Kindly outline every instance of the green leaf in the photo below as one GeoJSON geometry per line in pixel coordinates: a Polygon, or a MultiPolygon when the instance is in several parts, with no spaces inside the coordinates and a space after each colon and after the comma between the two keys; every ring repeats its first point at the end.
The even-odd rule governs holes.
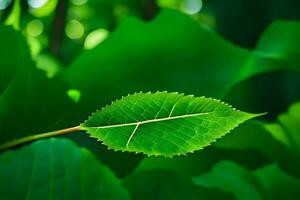
{"type": "Polygon", "coordinates": [[[265,54],[265,56],[280,59],[293,61],[293,60],[297,59],[297,56],[300,52],[300,47],[295,44],[300,35],[300,25],[299,21],[284,21],[280,20],[272,23],[264,32],[259,40],[258,45],[257,43],[256,51],[265,54]]]}
{"type": "Polygon", "coordinates": [[[148,93],[141,93],[128,96],[112,104],[93,114],[81,127],[86,130],[91,136],[100,140],[111,149],[134,152],[142,152],[148,155],[154,155],[173,156],[195,151],[207,146],[243,122],[258,115],[246,113],[236,110],[228,105],[217,100],[201,97],[186,96],[182,94],[162,92],[158,92],[154,94],[148,93]]]}
{"type": "Polygon", "coordinates": [[[224,200],[228,199],[233,199],[233,196],[225,192],[212,188],[208,188],[194,185],[187,177],[184,177],[177,173],[171,171],[165,170],[147,170],[133,173],[126,177],[123,181],[123,185],[128,189],[134,200],[139,200],[141,199],[146,200],[161,199],[180,200],[184,199],[193,200],[204,199],[202,200],[220,199],[224,200]]]}
{"type": "Polygon", "coordinates": [[[299,192],[300,184],[300,179],[295,177],[291,176],[280,169],[276,164],[271,164],[273,165],[268,165],[255,171],[254,170],[254,174],[257,178],[261,186],[268,196],[268,199],[272,200],[276,199],[279,200],[286,199],[295,200],[299,199],[300,191],[299,192]]]}
{"type": "Polygon", "coordinates": [[[274,164],[268,165],[258,169],[254,171],[250,171],[241,166],[232,162],[227,161],[223,161],[214,166],[213,170],[209,173],[204,174],[200,176],[193,178],[193,182],[198,185],[201,186],[211,187],[220,189],[224,191],[230,192],[235,195],[236,198],[240,200],[253,200],[268,199],[272,200],[277,199],[298,199],[299,195],[300,180],[288,175],[282,171],[274,164]]]}
{"type": "Polygon", "coordinates": [[[234,163],[227,161],[223,161],[214,166],[212,172],[193,178],[193,182],[198,185],[209,187],[218,188],[223,190],[227,192],[233,193],[237,199],[242,200],[263,200],[264,195],[262,193],[259,188],[257,188],[258,183],[257,181],[250,171],[247,170],[234,163]]]}
{"type": "Polygon", "coordinates": [[[278,116],[278,123],[274,123],[266,124],[265,127],[275,139],[282,143],[285,148],[282,150],[285,150],[285,154],[283,154],[278,162],[279,167],[280,167],[289,173],[299,178],[300,178],[300,174],[299,170],[300,166],[300,147],[299,149],[300,143],[300,119],[299,115],[300,111],[300,101],[290,106],[289,111],[278,116]]]}
{"type": "Polygon", "coordinates": [[[263,112],[267,110],[270,116],[275,115],[283,111],[292,103],[300,100],[300,93],[298,92],[300,89],[300,58],[299,60],[300,49],[298,45],[295,45],[300,37],[300,23],[296,21],[276,21],[269,26],[263,33],[258,42],[257,46],[248,60],[241,69],[239,77],[240,82],[236,81],[235,87],[229,92],[224,100],[244,110],[250,110],[254,112],[263,112]]]}
{"type": "Polygon", "coordinates": [[[28,66],[33,66],[33,62],[30,58],[30,53],[25,39],[20,32],[14,31],[12,27],[5,26],[0,24],[0,45],[1,43],[0,54],[0,95],[4,91],[7,86],[12,80],[16,73],[18,69],[28,66]]]}
{"type": "Polygon", "coordinates": [[[63,139],[48,139],[35,142],[18,150],[8,151],[0,155],[0,189],[1,199],[91,199],[130,199],[128,192],[122,187],[120,182],[112,172],[95,158],[88,150],[77,147],[74,143],[69,140],[63,139]]]}
{"type": "Polygon", "coordinates": [[[290,106],[290,107],[287,113],[281,114],[278,118],[279,123],[273,123],[265,125],[265,127],[272,135],[272,136],[283,144],[293,152],[294,152],[300,156],[300,114],[299,116],[300,110],[300,102],[299,102],[290,106]]]}
{"type": "Polygon", "coordinates": [[[18,30],[20,28],[20,24],[21,8],[21,4],[20,0],[15,0],[13,6],[12,10],[10,14],[6,20],[5,23],[7,25],[12,25],[14,29],[18,30]]]}
{"type": "Polygon", "coordinates": [[[257,74],[273,71],[285,69],[286,70],[292,70],[300,72],[299,63],[300,61],[299,56],[300,52],[300,48],[294,43],[297,42],[300,35],[300,23],[291,21],[279,21],[271,24],[264,32],[260,38],[256,47],[252,54],[249,58],[245,65],[244,65],[239,77],[242,80],[257,74]]]}

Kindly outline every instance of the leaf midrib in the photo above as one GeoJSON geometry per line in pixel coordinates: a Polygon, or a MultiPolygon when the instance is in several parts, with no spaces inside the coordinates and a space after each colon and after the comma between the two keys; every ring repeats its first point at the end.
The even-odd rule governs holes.
{"type": "Polygon", "coordinates": [[[117,124],[112,125],[98,126],[89,127],[87,126],[81,125],[83,129],[84,128],[96,128],[100,129],[111,128],[127,126],[140,125],[149,123],[153,123],[163,121],[178,119],[192,117],[203,115],[209,114],[209,112],[204,112],[206,113],[199,113],[191,114],[181,115],[170,117],[161,118],[142,121],[133,122],[129,123],[117,124]]]}

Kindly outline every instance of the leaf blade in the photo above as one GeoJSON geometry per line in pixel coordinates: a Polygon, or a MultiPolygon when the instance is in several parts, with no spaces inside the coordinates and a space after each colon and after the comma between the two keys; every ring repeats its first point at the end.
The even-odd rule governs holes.
{"type": "Polygon", "coordinates": [[[37,141],[20,149],[11,151],[7,151],[0,155],[0,191],[2,199],[130,199],[129,195],[126,189],[121,186],[121,182],[117,178],[108,168],[97,160],[92,153],[86,149],[77,146],[69,140],[65,139],[58,139],[53,138],[37,141]]]}
{"type": "Polygon", "coordinates": [[[179,155],[195,151],[207,146],[218,138],[224,135],[239,124],[258,115],[255,115],[239,111],[224,103],[210,98],[188,96],[183,94],[162,92],[152,93],[137,93],[126,97],[112,104],[93,114],[81,127],[86,130],[91,136],[96,138],[112,149],[140,153],[144,153],[148,155],[157,155],[170,156],[179,155]]]}

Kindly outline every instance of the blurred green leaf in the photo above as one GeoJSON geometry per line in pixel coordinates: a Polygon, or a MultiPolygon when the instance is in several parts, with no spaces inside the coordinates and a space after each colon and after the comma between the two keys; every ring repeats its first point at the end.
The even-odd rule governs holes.
{"type": "Polygon", "coordinates": [[[246,110],[250,110],[253,112],[269,112],[269,118],[274,118],[278,113],[284,110],[292,103],[300,100],[300,93],[298,92],[300,89],[300,58],[299,60],[300,49],[297,43],[300,33],[300,22],[286,21],[278,21],[269,26],[261,37],[256,48],[251,54],[249,58],[241,69],[240,73],[231,90],[227,94],[224,100],[225,101],[237,106],[241,109],[246,110]]]}
{"type": "Polygon", "coordinates": [[[259,73],[283,69],[286,70],[290,69],[295,71],[300,72],[300,59],[299,57],[300,53],[300,49],[298,45],[296,45],[299,37],[300,37],[300,22],[284,21],[279,21],[271,24],[265,31],[262,35],[258,42],[257,46],[253,52],[250,58],[245,65],[241,73],[241,79],[245,79],[244,77],[249,77],[249,74],[259,74],[259,73]]]}
{"type": "Polygon", "coordinates": [[[277,167],[279,166],[272,164],[274,165],[269,165],[259,169],[254,172],[255,177],[256,176],[264,190],[268,195],[269,199],[276,199],[280,200],[285,199],[295,200],[299,198],[300,192],[299,190],[300,186],[300,179],[298,179],[294,177],[287,174],[277,167]]]}
{"type": "Polygon", "coordinates": [[[271,133],[273,137],[279,141],[292,151],[300,156],[300,114],[299,116],[300,110],[300,102],[299,102],[290,106],[290,107],[287,113],[281,114],[278,118],[278,123],[267,124],[265,127],[271,133]]]}
{"type": "Polygon", "coordinates": [[[274,123],[266,124],[265,127],[275,139],[282,143],[286,148],[286,153],[282,155],[281,159],[279,161],[279,166],[287,172],[299,178],[300,178],[300,174],[299,170],[300,164],[300,151],[299,147],[300,143],[300,119],[299,115],[300,111],[300,103],[296,103],[291,105],[287,113],[279,115],[278,119],[278,123],[274,123]]]}
{"type": "Polygon", "coordinates": [[[42,70],[45,71],[48,78],[52,78],[56,76],[62,68],[62,64],[50,54],[40,54],[34,59],[36,60],[36,64],[37,68],[42,70]]]}
{"type": "Polygon", "coordinates": [[[198,185],[203,186],[221,189],[222,190],[233,193],[237,199],[241,200],[252,199],[297,199],[299,195],[300,180],[290,176],[281,171],[276,165],[268,165],[264,167],[254,171],[250,171],[234,163],[227,161],[223,161],[218,164],[213,168],[212,172],[193,178],[193,182],[198,185]]]}
{"type": "Polygon", "coordinates": [[[11,27],[0,25],[0,42],[1,46],[0,51],[0,71],[1,69],[0,78],[0,96],[7,86],[12,80],[17,70],[26,66],[32,66],[33,64],[30,58],[30,53],[25,39],[20,32],[14,31],[11,27]]]}
{"type": "Polygon", "coordinates": [[[300,55],[300,47],[296,43],[300,35],[300,22],[296,21],[276,21],[269,26],[264,32],[261,37],[257,45],[256,50],[257,51],[266,55],[267,56],[282,59],[294,61],[299,53],[300,55]]]}
{"type": "Polygon", "coordinates": [[[0,155],[0,186],[1,199],[117,199],[130,199],[128,192],[122,187],[120,182],[110,170],[98,161],[88,150],[77,147],[73,142],[65,139],[48,139],[35,142],[30,145],[14,151],[8,151],[0,155]]]}
{"type": "Polygon", "coordinates": [[[258,182],[251,172],[231,162],[227,161],[222,161],[213,167],[212,172],[193,178],[193,182],[197,185],[208,187],[217,188],[227,192],[233,193],[237,199],[242,200],[263,200],[265,195],[260,187],[258,182]]]}
{"type": "Polygon", "coordinates": [[[20,25],[21,9],[21,4],[20,0],[15,0],[13,4],[13,6],[11,11],[8,17],[5,22],[6,25],[11,25],[14,29],[18,30],[20,29],[20,25]]]}
{"type": "Polygon", "coordinates": [[[202,187],[195,186],[190,180],[185,177],[183,177],[178,174],[171,171],[163,170],[146,170],[131,174],[123,180],[123,184],[129,191],[133,198],[137,200],[144,199],[142,200],[165,199],[169,199],[176,200],[187,199],[191,200],[202,199],[206,200],[211,199],[232,199],[232,196],[227,193],[214,189],[210,188],[202,187]]]}
{"type": "Polygon", "coordinates": [[[250,110],[253,112],[263,112],[268,111],[269,117],[276,116],[278,112],[282,112],[292,103],[300,100],[300,92],[296,92],[300,90],[300,61],[299,57],[300,53],[300,49],[297,43],[300,33],[300,22],[292,21],[278,21],[273,23],[265,30],[258,43],[256,48],[242,69],[240,78],[238,82],[227,95],[225,101],[237,106],[241,109],[246,110],[250,110]],[[276,101],[272,100],[276,97],[276,101]],[[249,76],[250,74],[255,76],[249,76]]]}

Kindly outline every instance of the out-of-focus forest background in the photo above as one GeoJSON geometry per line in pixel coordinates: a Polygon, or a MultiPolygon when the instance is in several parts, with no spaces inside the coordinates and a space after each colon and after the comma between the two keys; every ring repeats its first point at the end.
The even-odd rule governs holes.
{"type": "Polygon", "coordinates": [[[86,120],[90,114],[117,99],[136,92],[161,91],[177,92],[215,98],[226,102],[241,110],[253,113],[269,113],[262,117],[244,124],[208,147],[187,156],[170,158],[148,157],[138,154],[108,150],[106,146],[89,137],[84,133],[71,133],[56,139],[42,140],[0,153],[0,199],[100,199],[286,199],[297,199],[300,193],[300,43],[300,0],[294,0],[15,0],[0,0],[0,144],[26,136],[78,125],[86,120]],[[78,194],[76,183],[83,186],[78,194]],[[82,170],[81,178],[74,172],[82,170]],[[55,150],[49,153],[49,145],[55,150]],[[65,168],[61,169],[61,163],[65,163],[65,168]],[[66,185],[65,190],[60,189],[62,185],[66,185]],[[45,176],[39,175],[44,170],[45,176]]]}

